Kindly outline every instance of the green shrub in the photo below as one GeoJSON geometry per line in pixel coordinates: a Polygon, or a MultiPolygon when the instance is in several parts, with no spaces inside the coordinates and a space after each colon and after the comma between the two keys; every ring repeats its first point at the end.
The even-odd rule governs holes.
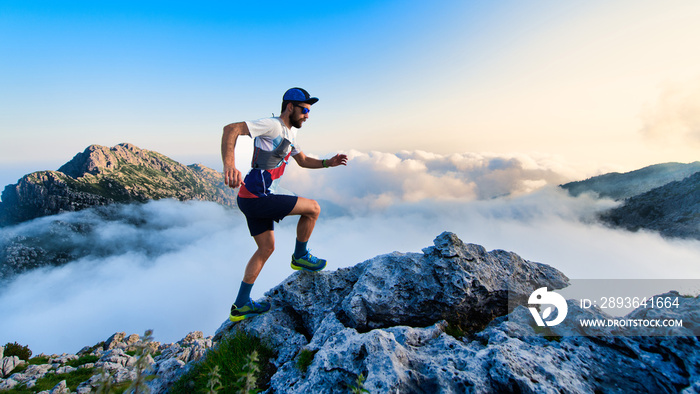
{"type": "Polygon", "coordinates": [[[12,343],[7,343],[4,347],[4,357],[18,356],[21,360],[28,361],[31,357],[32,351],[26,346],[21,345],[16,342],[12,343]]]}
{"type": "Polygon", "coordinates": [[[29,365],[38,365],[47,364],[49,360],[49,356],[36,356],[38,357],[34,357],[28,360],[29,365]]]}
{"type": "Polygon", "coordinates": [[[242,376],[255,375],[258,390],[264,390],[269,384],[269,380],[274,372],[274,366],[268,361],[275,355],[272,349],[258,338],[246,335],[240,331],[221,340],[216,347],[210,349],[202,359],[198,362],[174,384],[170,391],[171,394],[185,394],[206,392],[209,386],[209,382],[212,378],[212,373],[218,365],[219,374],[217,387],[223,393],[238,392],[239,382],[242,376]],[[250,355],[257,351],[258,361],[251,363],[250,355]],[[253,364],[257,366],[260,371],[256,373],[251,372],[253,364]]]}
{"type": "Polygon", "coordinates": [[[301,372],[305,373],[313,361],[315,355],[317,351],[313,351],[306,349],[302,349],[299,354],[297,360],[296,366],[301,372]]]}

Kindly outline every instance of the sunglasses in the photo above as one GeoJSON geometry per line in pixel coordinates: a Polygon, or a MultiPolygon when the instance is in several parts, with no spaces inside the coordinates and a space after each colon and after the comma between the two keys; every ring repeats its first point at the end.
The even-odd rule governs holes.
{"type": "Polygon", "coordinates": [[[302,106],[300,105],[295,104],[294,106],[300,108],[301,108],[302,115],[303,114],[308,114],[310,111],[310,109],[302,106]]]}

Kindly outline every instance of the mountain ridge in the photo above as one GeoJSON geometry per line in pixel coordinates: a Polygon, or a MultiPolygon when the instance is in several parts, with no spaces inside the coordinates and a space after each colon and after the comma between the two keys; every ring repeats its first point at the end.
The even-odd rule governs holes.
{"type": "Polygon", "coordinates": [[[600,214],[600,219],[616,227],[624,228],[630,231],[637,231],[641,229],[656,231],[665,236],[671,237],[692,238],[700,240],[700,171],[682,180],[671,182],[665,185],[626,199],[623,205],[600,214]]]}
{"type": "Polygon", "coordinates": [[[173,198],[181,201],[190,200],[212,201],[223,205],[234,206],[236,193],[224,185],[220,173],[200,164],[186,166],[159,153],[142,149],[128,143],[122,143],[110,148],[98,145],[91,145],[70,160],[56,171],[40,171],[25,175],[16,184],[7,185],[3,191],[0,206],[0,225],[16,224],[39,217],[117,203],[130,203],[167,198],[173,198]]]}
{"type": "Polygon", "coordinates": [[[596,193],[600,197],[604,197],[621,200],[641,194],[674,181],[679,181],[686,178],[700,170],[700,161],[689,163],[680,163],[674,162],[655,164],[625,173],[612,172],[592,177],[585,180],[570,182],[559,186],[574,196],[578,196],[583,193],[590,192],[596,193]]]}
{"type": "Polygon", "coordinates": [[[700,240],[700,162],[690,163],[662,163],[625,173],[610,173],[580,181],[559,185],[575,197],[585,193],[593,193],[600,198],[611,198],[621,202],[620,206],[599,213],[597,217],[600,221],[610,226],[631,231],[647,230],[657,232],[663,236],[700,240]]]}

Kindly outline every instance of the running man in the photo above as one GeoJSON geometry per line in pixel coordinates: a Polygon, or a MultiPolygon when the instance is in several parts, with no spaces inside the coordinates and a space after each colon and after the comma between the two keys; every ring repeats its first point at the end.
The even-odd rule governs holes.
{"type": "Polygon", "coordinates": [[[275,247],[274,224],[289,215],[299,215],[295,249],[290,264],[293,269],[317,272],[326,267],[326,260],[317,258],[308,251],[307,244],[320,213],[320,207],[316,200],[274,193],[291,155],[302,168],[327,168],[347,164],[347,155],[337,154],[333,158],[321,160],[306,156],[296,145],[296,132],[309,117],[310,107],[319,100],[310,96],[306,90],[299,88],[291,88],[284,93],[280,116],[230,124],[224,127],[222,139],[222,156],[224,167],[224,182],[231,188],[240,188],[236,202],[246,218],[250,233],[257,245],[257,249],[247,264],[237,298],[232,306],[229,319],[235,322],[267,312],[271,308],[268,302],[256,303],[250,297],[251,289],[263,266],[273,252],[275,247]],[[237,138],[243,135],[254,137],[254,150],[251,169],[244,179],[235,166],[234,154],[237,138]]]}

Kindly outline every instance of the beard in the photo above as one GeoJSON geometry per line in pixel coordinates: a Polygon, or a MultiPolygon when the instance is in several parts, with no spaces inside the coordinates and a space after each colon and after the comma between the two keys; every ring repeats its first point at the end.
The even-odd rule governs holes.
{"type": "Polygon", "coordinates": [[[299,117],[301,118],[291,119],[290,120],[291,125],[296,128],[301,128],[304,120],[303,121],[303,117],[299,117]]]}

